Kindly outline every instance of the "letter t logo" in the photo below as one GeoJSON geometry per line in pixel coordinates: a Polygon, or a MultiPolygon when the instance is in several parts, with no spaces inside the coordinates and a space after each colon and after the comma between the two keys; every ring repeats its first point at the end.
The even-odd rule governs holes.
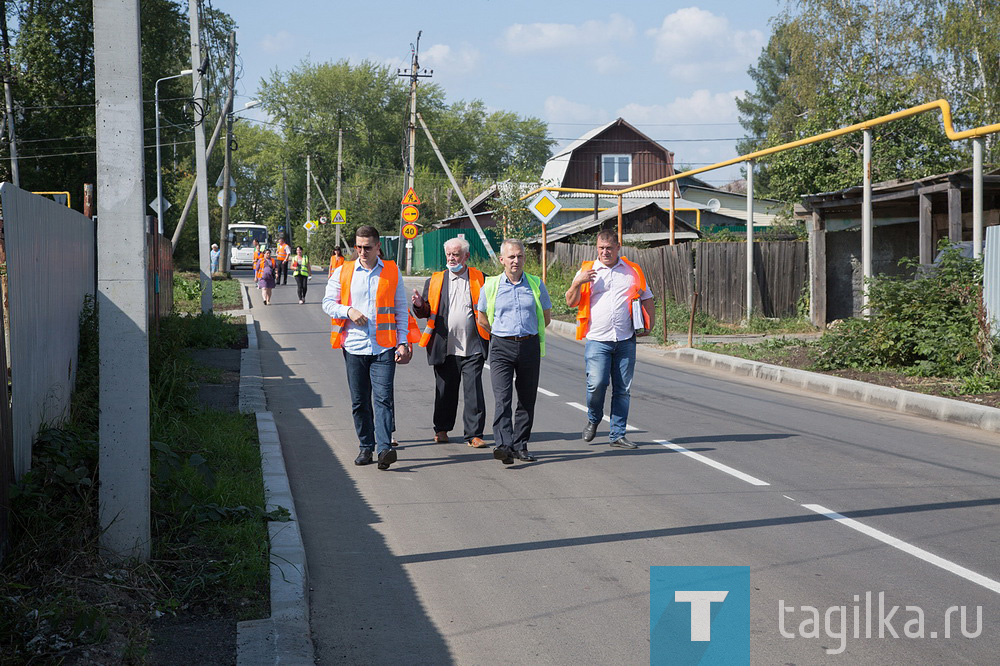
{"type": "Polygon", "coordinates": [[[711,640],[711,602],[723,602],[728,595],[728,591],[688,591],[676,590],[673,598],[677,602],[687,602],[691,604],[691,641],[698,641],[702,642],[711,640]]]}

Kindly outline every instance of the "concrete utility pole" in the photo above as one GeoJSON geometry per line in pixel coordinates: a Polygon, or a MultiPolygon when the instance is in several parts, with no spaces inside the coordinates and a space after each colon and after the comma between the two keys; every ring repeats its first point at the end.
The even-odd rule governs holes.
{"type": "MultiPolygon", "coordinates": [[[[415,148],[416,126],[416,104],[417,84],[418,78],[427,78],[433,75],[433,70],[420,72],[418,59],[419,43],[422,31],[418,31],[416,44],[411,46],[411,65],[410,70],[398,70],[397,75],[408,77],[410,81],[410,111],[407,134],[408,158],[405,168],[405,183],[402,197],[415,185],[415,148]]],[[[402,218],[402,207],[401,210],[399,228],[399,241],[397,251],[397,264],[402,264],[403,250],[402,226],[406,223],[402,218]]]]}
{"type": "Polygon", "coordinates": [[[99,464],[101,481],[99,496],[100,543],[103,549],[117,557],[148,560],[150,552],[149,356],[147,322],[145,193],[143,175],[143,107],[141,83],[139,0],[94,0],[94,41],[98,198],[99,208],[98,247],[115,249],[98,253],[98,283],[100,379],[99,384],[99,464]]]}
{"type": "Polygon", "coordinates": [[[286,170],[283,165],[282,170],[282,186],[283,198],[285,213],[285,224],[286,230],[291,231],[290,212],[288,201],[287,190],[286,170]]]}
{"type": "Polygon", "coordinates": [[[231,156],[233,117],[232,102],[234,93],[235,77],[236,33],[231,31],[229,39],[229,47],[228,106],[223,110],[226,118],[226,140],[223,175],[223,195],[222,212],[219,238],[220,258],[219,264],[221,272],[229,272],[228,228],[230,216],[231,156]]]}
{"type": "Polygon", "coordinates": [[[200,32],[198,10],[199,0],[189,0],[190,30],[192,69],[195,70],[193,99],[202,111],[202,117],[194,124],[198,218],[198,239],[201,294],[201,313],[210,313],[213,307],[212,298],[212,282],[210,272],[210,246],[209,207],[207,187],[207,165],[204,129],[204,121],[207,114],[207,99],[203,99],[204,89],[203,78],[208,65],[202,62],[200,42],[200,32]]]}

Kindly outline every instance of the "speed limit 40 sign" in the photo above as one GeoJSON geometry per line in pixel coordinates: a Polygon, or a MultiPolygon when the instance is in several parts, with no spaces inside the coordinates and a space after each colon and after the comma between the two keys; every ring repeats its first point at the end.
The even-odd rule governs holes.
{"type": "Polygon", "coordinates": [[[418,229],[415,224],[409,223],[402,226],[402,234],[405,239],[410,240],[414,239],[418,234],[418,229]]]}

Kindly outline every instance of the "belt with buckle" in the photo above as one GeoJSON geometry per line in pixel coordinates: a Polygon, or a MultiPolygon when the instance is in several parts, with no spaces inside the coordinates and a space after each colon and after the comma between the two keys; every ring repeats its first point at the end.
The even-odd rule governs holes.
{"type": "Polygon", "coordinates": [[[514,336],[495,336],[500,338],[509,340],[518,341],[518,342],[528,340],[537,337],[537,334],[530,334],[532,335],[514,336]]]}

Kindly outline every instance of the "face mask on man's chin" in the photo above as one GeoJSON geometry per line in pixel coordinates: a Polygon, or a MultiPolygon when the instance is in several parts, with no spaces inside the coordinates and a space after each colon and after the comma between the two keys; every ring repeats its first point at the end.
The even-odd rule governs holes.
{"type": "Polygon", "coordinates": [[[448,268],[451,272],[456,273],[460,273],[465,267],[464,265],[460,264],[452,266],[450,265],[449,264],[448,268]]]}

